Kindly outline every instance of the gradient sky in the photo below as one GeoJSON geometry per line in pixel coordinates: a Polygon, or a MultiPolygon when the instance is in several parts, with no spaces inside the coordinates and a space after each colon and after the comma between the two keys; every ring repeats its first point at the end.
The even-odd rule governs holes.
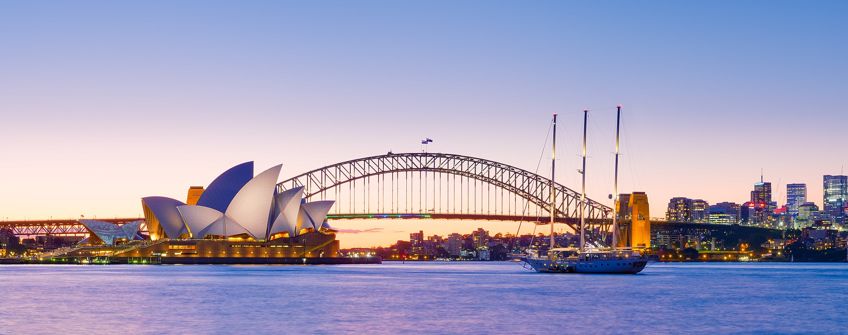
{"type": "MultiPolygon", "coordinates": [[[[614,105],[624,105],[621,191],[648,191],[654,216],[662,216],[668,198],[675,196],[697,197],[712,202],[745,201],[762,168],[782,199],[788,182],[807,182],[811,201],[821,202],[822,174],[837,174],[848,161],[846,145],[848,53],[847,1],[654,1],[432,1],[428,2],[350,1],[228,1],[60,2],[2,1],[0,13],[0,219],[141,216],[140,197],[158,194],[182,199],[188,185],[205,185],[223,170],[242,161],[255,160],[260,170],[282,161],[282,179],[335,162],[390,151],[418,151],[421,137],[435,139],[429,150],[477,156],[535,170],[552,111],[561,117],[559,182],[578,188],[578,151],[581,110],[590,109],[589,197],[605,201],[611,191],[614,105]]],[[[389,226],[393,223],[366,223],[352,228],[389,226]]]]}

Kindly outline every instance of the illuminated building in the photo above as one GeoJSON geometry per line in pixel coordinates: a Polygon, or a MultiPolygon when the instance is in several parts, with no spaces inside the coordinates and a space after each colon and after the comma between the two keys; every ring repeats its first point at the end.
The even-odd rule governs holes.
{"type": "Polygon", "coordinates": [[[736,223],[736,216],[734,215],[722,213],[709,213],[709,224],[723,224],[728,225],[736,223]]]}
{"type": "Polygon", "coordinates": [[[253,177],[253,161],[236,166],[224,172],[206,187],[190,187],[186,203],[166,197],[153,196],[142,198],[142,207],[151,240],[136,241],[140,221],[121,226],[92,220],[80,220],[92,233],[91,243],[102,247],[81,248],[72,252],[71,257],[97,257],[102,256],[125,259],[155,259],[164,263],[295,263],[338,263],[344,261],[338,257],[338,242],[335,238],[335,232],[325,222],[334,201],[307,202],[303,199],[303,186],[279,192],[276,184],[281,166],[277,165],[253,177]]]}
{"type": "Polygon", "coordinates": [[[666,216],[667,221],[675,222],[691,222],[691,218],[692,206],[691,199],[683,197],[676,197],[669,200],[666,216]]]}
{"type": "Polygon", "coordinates": [[[682,222],[705,223],[709,223],[709,205],[706,201],[699,199],[691,199],[683,197],[676,197],[671,199],[670,198],[666,214],[667,221],[674,222],[682,222]]]}
{"type": "Polygon", "coordinates": [[[474,245],[474,248],[477,249],[487,246],[487,244],[489,240],[489,236],[488,231],[485,230],[479,227],[476,231],[472,232],[472,237],[474,245]]]}
{"type": "Polygon", "coordinates": [[[450,256],[456,257],[461,255],[463,239],[462,235],[457,233],[453,233],[448,236],[447,241],[447,246],[446,250],[450,256]]]}
{"type": "Polygon", "coordinates": [[[787,184],[787,210],[788,214],[794,217],[798,215],[799,207],[807,201],[807,189],[806,184],[800,183],[794,183],[792,184],[787,184]]]}
{"type": "Polygon", "coordinates": [[[629,206],[631,210],[631,234],[630,245],[634,248],[650,248],[651,230],[649,206],[647,194],[643,192],[633,192],[629,199],[629,206]]]}
{"type": "Polygon", "coordinates": [[[203,191],[204,193],[204,188],[201,186],[191,186],[188,191],[187,194],[187,199],[186,204],[189,205],[196,205],[202,195],[203,191]]]}
{"type": "Polygon", "coordinates": [[[772,190],[770,182],[764,182],[761,175],[761,181],[754,184],[754,189],[751,193],[750,202],[748,206],[749,209],[746,222],[750,225],[765,226],[770,223],[771,214],[770,207],[772,207],[772,190]]]}
{"type": "Polygon", "coordinates": [[[709,207],[709,223],[714,224],[735,224],[739,222],[740,216],[740,205],[732,202],[721,202],[709,207]]]}
{"type": "Polygon", "coordinates": [[[411,254],[416,255],[424,255],[424,236],[423,231],[418,231],[420,232],[410,234],[410,244],[411,254]]]}
{"type": "Polygon", "coordinates": [[[810,226],[813,222],[811,221],[818,215],[819,207],[815,203],[811,202],[805,202],[799,206],[799,212],[796,218],[796,222],[797,228],[802,228],[810,226]]]}
{"type": "Polygon", "coordinates": [[[846,199],[848,199],[848,176],[840,175],[824,175],[823,180],[823,212],[831,217],[834,223],[841,224],[845,224],[846,218],[845,210],[846,206],[846,199]]]}
{"type": "Polygon", "coordinates": [[[691,201],[691,212],[690,216],[691,222],[698,223],[709,223],[709,205],[706,201],[699,199],[695,199],[691,201]]]}

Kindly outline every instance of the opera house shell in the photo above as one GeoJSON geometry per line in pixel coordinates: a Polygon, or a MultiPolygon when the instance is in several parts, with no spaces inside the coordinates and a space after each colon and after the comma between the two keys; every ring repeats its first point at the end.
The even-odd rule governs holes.
{"type": "Polygon", "coordinates": [[[134,221],[120,226],[110,222],[95,220],[83,220],[78,221],[92,233],[88,239],[80,242],[82,244],[95,244],[100,243],[108,245],[113,245],[118,241],[122,240],[126,241],[139,240],[143,238],[138,234],[140,226],[144,221],[140,220],[134,221]]]}
{"type": "Polygon", "coordinates": [[[254,162],[247,162],[232,167],[213,180],[207,187],[193,186],[189,188],[186,202],[167,197],[153,196],[141,199],[145,219],[120,225],[94,220],[79,220],[91,233],[87,242],[63,252],[59,258],[63,261],[85,263],[90,262],[130,264],[345,264],[380,263],[380,258],[339,257],[339,242],[334,231],[325,222],[334,201],[305,202],[302,187],[285,190],[277,189],[277,180],[282,166],[277,165],[254,176],[254,162]],[[144,238],[138,231],[142,223],[146,224],[149,239],[144,238]]]}
{"type": "Polygon", "coordinates": [[[302,187],[292,189],[281,192],[277,191],[276,184],[282,165],[274,166],[254,176],[254,162],[245,162],[229,169],[216,178],[204,189],[194,204],[190,196],[187,204],[175,199],[157,196],[146,197],[142,199],[142,206],[151,240],[168,239],[225,239],[236,238],[254,241],[268,241],[281,238],[290,238],[310,232],[319,232],[326,227],[324,222],[334,202],[330,201],[307,202],[302,199],[303,191],[302,187]]]}

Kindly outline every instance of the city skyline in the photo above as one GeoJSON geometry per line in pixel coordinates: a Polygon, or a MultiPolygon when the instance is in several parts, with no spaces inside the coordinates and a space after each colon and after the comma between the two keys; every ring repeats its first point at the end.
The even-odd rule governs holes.
{"type": "MultiPolygon", "coordinates": [[[[193,3],[148,5],[105,3],[42,5],[22,2],[0,4],[0,31],[7,52],[0,56],[0,108],[4,115],[0,217],[14,219],[141,216],[140,197],[155,193],[181,198],[188,186],[201,185],[221,169],[249,159],[264,167],[284,159],[281,179],[332,163],[385,152],[420,152],[420,138],[434,139],[428,150],[479,156],[534,171],[539,158],[548,159],[544,135],[551,112],[560,114],[559,183],[578,189],[580,113],[590,108],[588,196],[611,206],[614,106],[623,104],[621,192],[645,191],[656,210],[674,196],[743,203],[762,170],[774,187],[774,197],[784,203],[786,183],[807,183],[809,200],[822,206],[821,176],[838,174],[848,161],[842,136],[847,118],[841,103],[842,80],[848,73],[841,36],[848,26],[836,13],[844,12],[847,4],[835,1],[808,8],[792,2],[752,2],[744,4],[574,3],[542,2],[534,6],[511,4],[488,7],[457,3],[432,6],[370,2],[326,7],[305,3],[212,4],[199,11],[193,3]]],[[[370,224],[339,223],[346,229],[371,229],[370,224]]]]}

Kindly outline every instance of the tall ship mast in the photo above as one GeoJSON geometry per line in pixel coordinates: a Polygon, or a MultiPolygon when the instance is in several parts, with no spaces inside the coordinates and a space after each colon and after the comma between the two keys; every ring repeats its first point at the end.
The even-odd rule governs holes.
{"type": "Polygon", "coordinates": [[[615,154],[614,177],[613,203],[612,248],[614,250],[618,248],[619,239],[618,214],[619,203],[618,178],[620,146],[620,137],[619,135],[620,125],[621,105],[618,105],[616,115],[616,131],[615,154]]]}
{"type": "MultiPolygon", "coordinates": [[[[579,242],[579,246],[575,248],[556,248],[554,234],[554,228],[556,212],[556,192],[555,171],[556,149],[556,123],[557,113],[553,117],[553,138],[550,189],[550,246],[547,255],[542,255],[538,252],[525,257],[521,260],[535,271],[546,273],[594,273],[617,274],[636,274],[643,270],[647,264],[647,257],[637,252],[617,248],[618,236],[617,208],[613,210],[613,235],[612,248],[599,250],[586,248],[587,243],[585,230],[586,182],[587,136],[588,110],[583,110],[583,119],[582,159],[581,180],[579,242]]],[[[616,203],[618,199],[618,169],[620,110],[620,105],[617,109],[616,126],[616,159],[614,177],[614,188],[616,203]]]]}
{"type": "Polygon", "coordinates": [[[556,213],[556,195],[555,180],[556,148],[556,127],[557,115],[555,112],[553,115],[553,122],[552,129],[553,133],[552,138],[552,159],[551,168],[550,191],[550,245],[549,249],[555,248],[555,244],[554,229],[556,213]]]}
{"type": "Polygon", "coordinates": [[[586,188],[586,170],[587,148],[587,132],[588,110],[584,110],[583,127],[582,157],[582,168],[580,172],[582,180],[580,204],[580,242],[579,248],[581,252],[585,250],[585,218],[586,188]]]}

